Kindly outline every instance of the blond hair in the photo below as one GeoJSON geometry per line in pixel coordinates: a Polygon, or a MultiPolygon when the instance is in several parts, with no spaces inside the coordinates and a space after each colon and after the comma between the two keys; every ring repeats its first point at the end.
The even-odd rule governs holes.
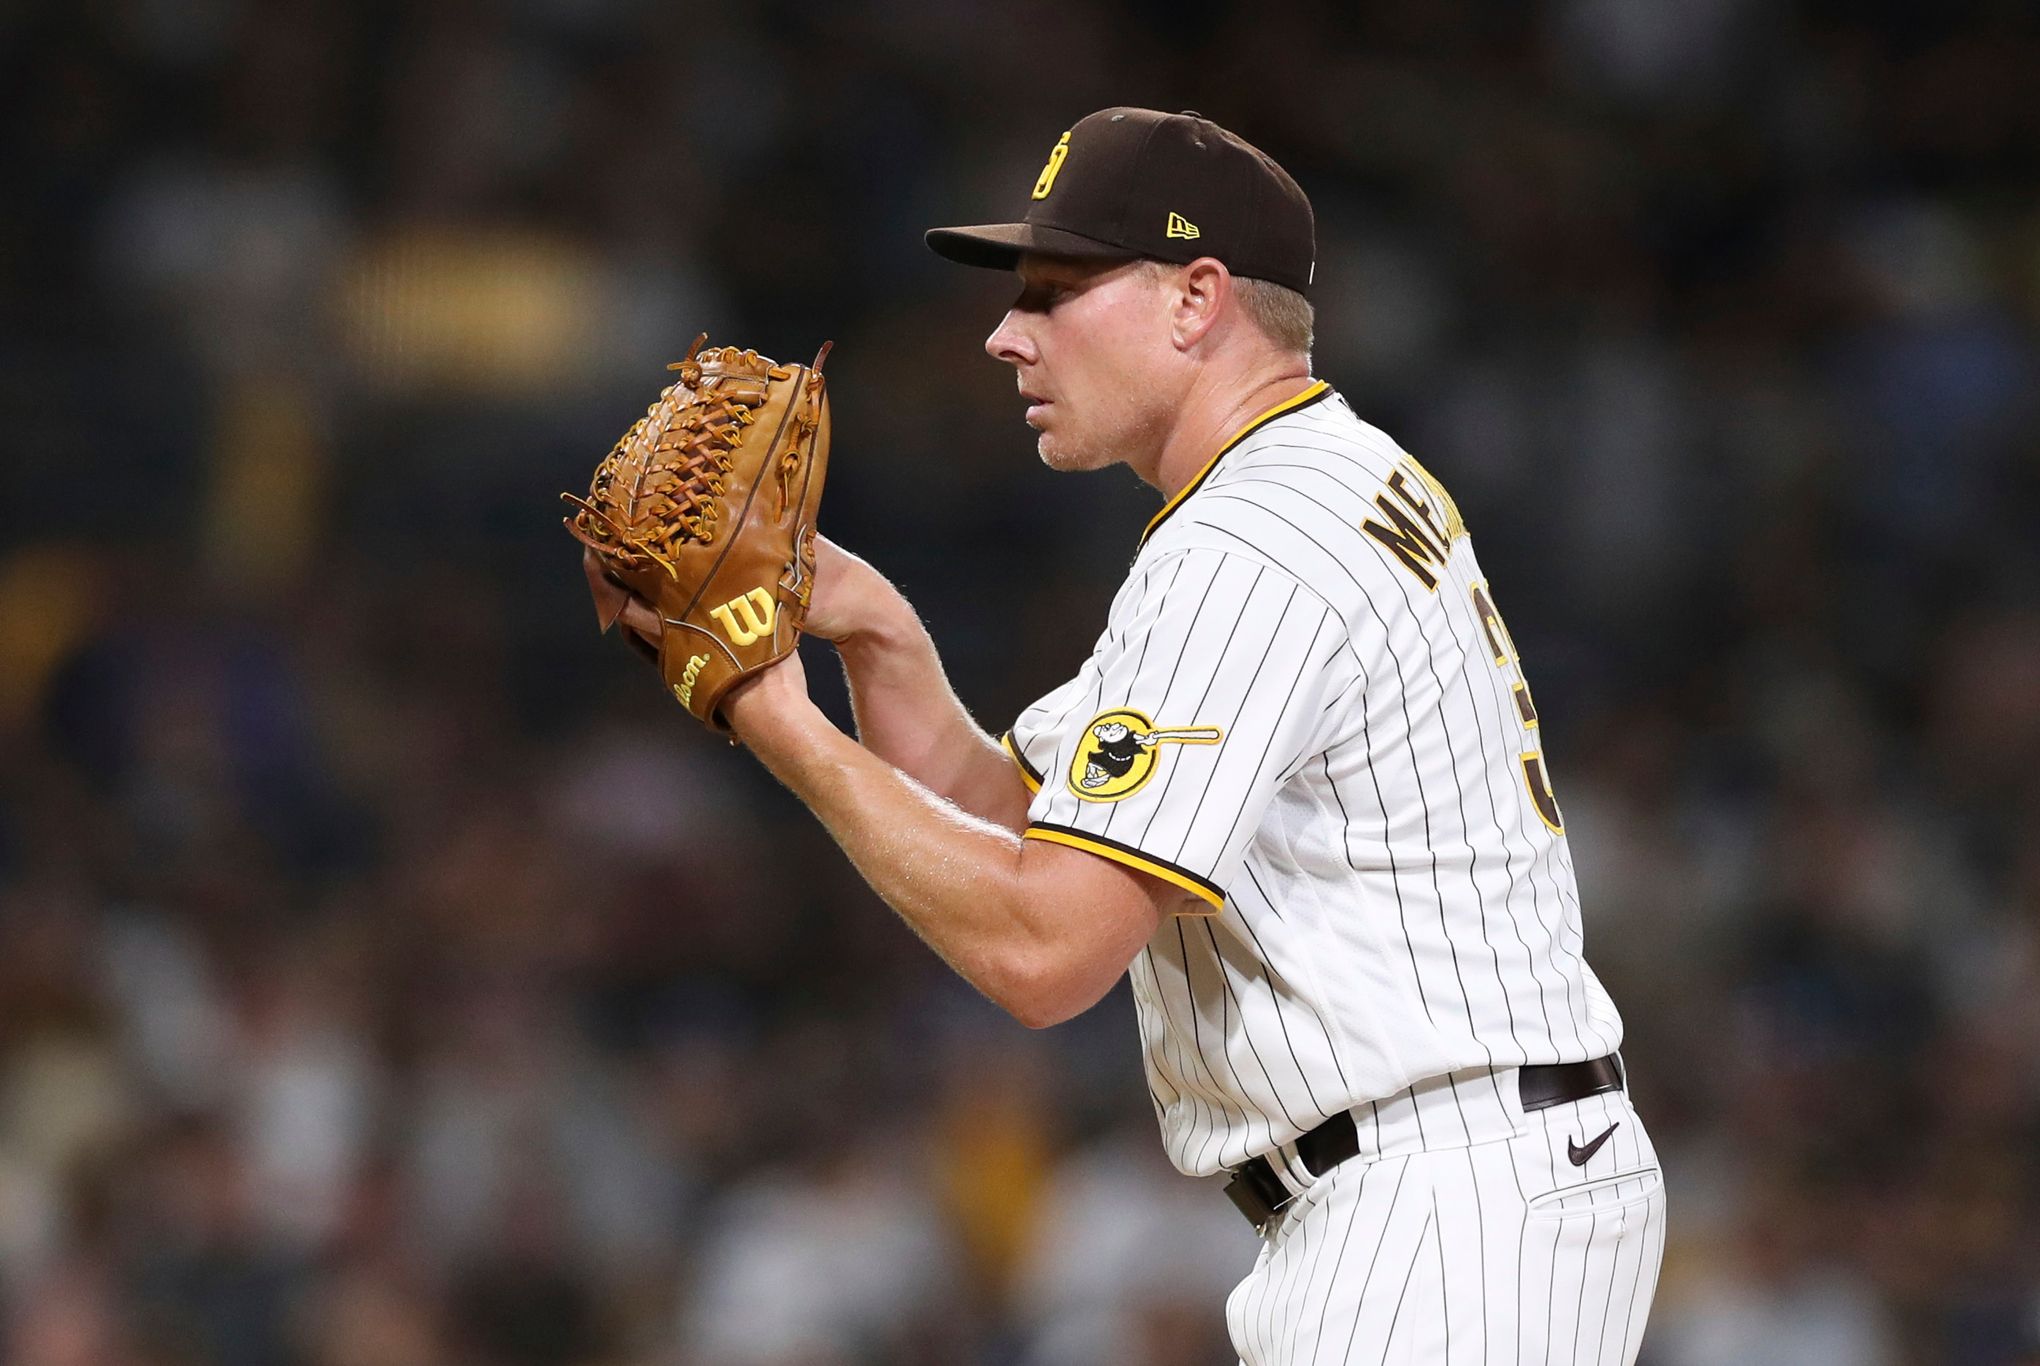
{"type": "MultiPolygon", "coordinates": [[[[1314,340],[1314,307],[1300,292],[1264,279],[1232,276],[1234,295],[1242,311],[1270,343],[1282,351],[1309,356],[1314,340]]],[[[1164,273],[1180,268],[1177,264],[1148,258],[1141,263],[1151,277],[1158,278],[1164,273]]]]}

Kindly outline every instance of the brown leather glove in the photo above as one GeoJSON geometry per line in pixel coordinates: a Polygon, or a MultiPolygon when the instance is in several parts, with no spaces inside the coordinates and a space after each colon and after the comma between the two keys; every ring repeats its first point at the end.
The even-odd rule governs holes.
{"type": "Polygon", "coordinates": [[[583,562],[603,632],[615,625],[633,594],[651,606],[662,624],[656,645],[627,629],[625,637],[655,659],[667,687],[696,718],[726,732],[716,706],[732,686],[795,649],[813,586],[815,518],[828,462],[831,423],[821,366],[832,344],[824,344],[811,366],[779,365],[747,349],[707,348],[704,333],[674,369],[680,376],[600,461],[586,498],[561,494],[575,510],[563,524],[584,545],[583,562]]]}

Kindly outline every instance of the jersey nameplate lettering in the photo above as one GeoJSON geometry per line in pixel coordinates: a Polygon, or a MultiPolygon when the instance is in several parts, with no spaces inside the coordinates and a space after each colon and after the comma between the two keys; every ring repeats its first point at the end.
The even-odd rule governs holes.
{"type": "Polygon", "coordinates": [[[1374,502],[1388,522],[1365,519],[1360,528],[1388,548],[1398,560],[1427,590],[1434,591],[1439,578],[1435,570],[1446,562],[1454,542],[1466,532],[1457,508],[1442,486],[1412,458],[1407,457],[1387,480],[1388,493],[1377,495],[1374,502]]]}

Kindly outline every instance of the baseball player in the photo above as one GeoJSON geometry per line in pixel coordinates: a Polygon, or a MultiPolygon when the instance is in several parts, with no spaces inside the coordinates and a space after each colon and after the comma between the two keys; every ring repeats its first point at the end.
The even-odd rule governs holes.
{"type": "Polygon", "coordinates": [[[1025,1024],[1046,1027],[1086,1009],[1128,974],[1145,1046],[1147,1079],[1169,1157],[1184,1174],[1215,1177],[1264,1237],[1261,1253],[1226,1305],[1232,1341],[1244,1363],[1629,1363],[1637,1356],[1666,1231],[1661,1171],[1618,1060],[1622,1020],[1585,960],[1573,867],[1524,665],[1452,499],[1427,470],[1308,372],[1315,228],[1307,197],[1269,157],[1201,116],[1119,107],[1087,116],[1056,141],[1019,223],[934,230],[928,241],[945,258],[1018,272],[1020,295],[985,345],[1013,369],[1042,460],[1061,471],[1125,463],[1164,495],[1087,661],[995,741],[959,704],[912,609],[871,566],[824,542],[807,629],[837,642],[851,687],[859,739],[846,738],[810,703],[797,655],[734,691],[724,710],[737,734],[824,822],[868,881],[952,967],[1025,1024]]]}

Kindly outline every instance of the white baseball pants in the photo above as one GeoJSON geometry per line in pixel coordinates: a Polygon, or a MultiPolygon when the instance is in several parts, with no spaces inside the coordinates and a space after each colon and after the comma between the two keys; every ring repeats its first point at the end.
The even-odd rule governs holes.
{"type": "Polygon", "coordinates": [[[1625,1092],[1611,1092],[1525,1114],[1513,1069],[1479,1069],[1438,1078],[1357,1112],[1361,1154],[1313,1180],[1290,1148],[1270,1157],[1298,1197],[1266,1227],[1256,1266],[1227,1299],[1231,1341],[1246,1366],[1629,1366],[1639,1350],[1664,1247],[1665,1195],[1656,1153],[1625,1092]]]}

